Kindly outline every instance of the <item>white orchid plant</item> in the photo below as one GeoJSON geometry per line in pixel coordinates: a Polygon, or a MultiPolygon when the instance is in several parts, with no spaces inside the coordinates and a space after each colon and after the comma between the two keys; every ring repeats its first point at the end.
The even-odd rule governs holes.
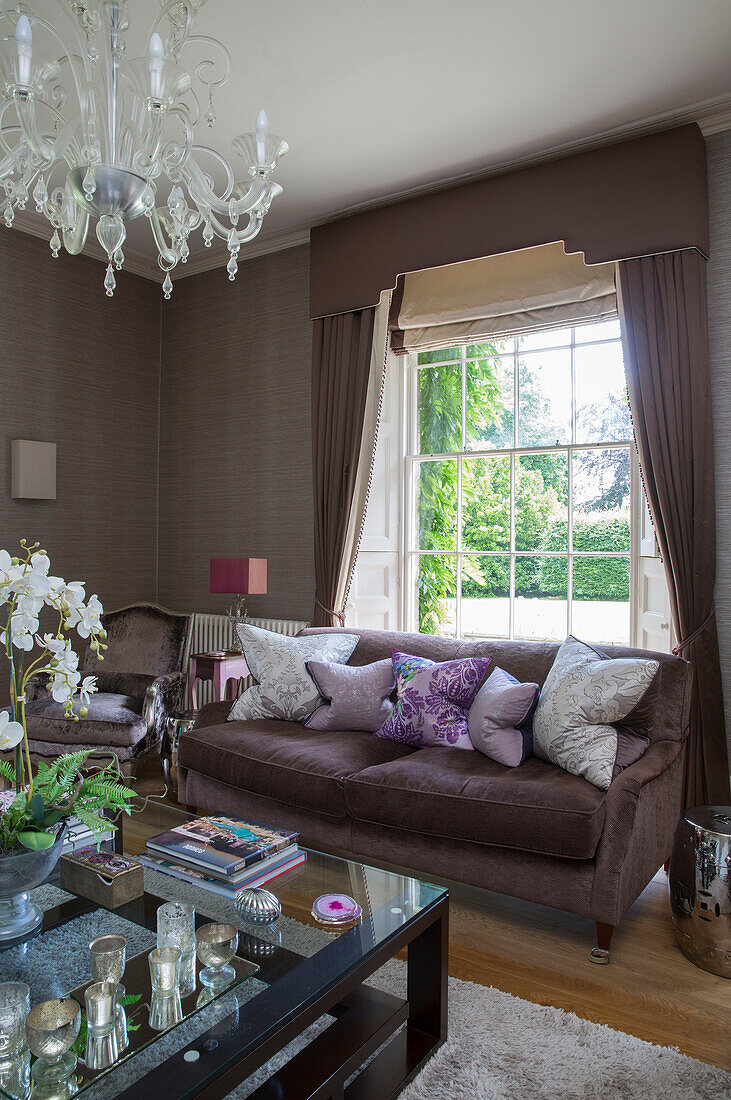
{"type": "Polygon", "coordinates": [[[69,633],[74,630],[102,661],[106,634],[101,622],[102,606],[96,594],[86,598],[85,584],[51,575],[49,556],[37,543],[30,545],[22,539],[17,557],[0,549],[0,643],[4,646],[10,673],[10,709],[0,710],[0,753],[15,749],[14,765],[0,758],[0,776],[16,788],[12,802],[0,806],[0,854],[48,848],[55,842],[64,823],[74,814],[96,834],[117,828],[106,814],[110,810],[130,814],[135,793],[124,783],[116,756],[111,753],[111,762],[95,768],[90,766],[88,749],[61,755],[52,764],[41,760],[33,773],[27,733],[26,702],[31,682],[45,675],[49,692],[70,720],[87,717],[90,697],[97,689],[95,676],[81,676],[69,633]],[[58,615],[55,633],[40,633],[40,617],[46,608],[58,615]]]}

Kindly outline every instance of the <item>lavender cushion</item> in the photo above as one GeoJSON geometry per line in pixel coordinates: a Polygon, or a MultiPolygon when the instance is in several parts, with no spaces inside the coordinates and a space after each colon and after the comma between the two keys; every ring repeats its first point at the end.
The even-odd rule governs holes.
{"type": "Polygon", "coordinates": [[[532,716],[538,701],[540,687],[535,683],[522,683],[501,668],[496,667],[480,689],[469,712],[468,729],[473,746],[495,761],[509,767],[519,766],[532,752],[532,716]]]}
{"type": "Polygon", "coordinates": [[[332,730],[376,732],[393,710],[393,704],[389,699],[394,687],[394,673],[391,659],[385,659],[369,665],[361,666],[352,666],[321,661],[307,661],[306,667],[321,695],[327,701],[321,705],[306,719],[304,724],[310,728],[323,731],[332,730]]]}
{"type": "Polygon", "coordinates": [[[397,690],[397,702],[391,715],[377,732],[376,736],[418,747],[440,745],[472,750],[473,746],[469,736],[467,720],[469,710],[488,670],[490,658],[475,657],[439,663],[393,650],[392,658],[397,690]]]}

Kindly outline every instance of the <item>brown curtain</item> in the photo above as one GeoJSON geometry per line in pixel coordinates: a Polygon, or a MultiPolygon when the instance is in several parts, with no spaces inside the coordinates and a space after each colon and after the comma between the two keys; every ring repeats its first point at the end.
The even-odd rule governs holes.
{"type": "Polygon", "coordinates": [[[679,643],[676,650],[692,663],[695,673],[686,768],[685,805],[729,804],[729,779],[719,654],[714,608],[714,589],[716,562],[713,435],[706,302],[706,261],[697,250],[690,249],[620,262],[619,267],[619,296],[629,395],[644,484],[669,585],[674,624],[679,643]]]}
{"type": "Polygon", "coordinates": [[[315,562],[316,604],[313,623],[318,626],[343,625],[343,609],[334,606],[341,569],[348,523],[355,486],[368,390],[375,315],[375,307],[369,307],[361,310],[314,320],[312,380],[312,435],[315,526],[315,562]]]}

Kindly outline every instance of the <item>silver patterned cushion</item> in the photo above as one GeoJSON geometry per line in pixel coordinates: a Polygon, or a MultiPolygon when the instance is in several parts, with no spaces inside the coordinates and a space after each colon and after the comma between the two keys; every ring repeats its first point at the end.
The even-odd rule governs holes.
{"type": "Polygon", "coordinates": [[[292,721],[303,721],[324,701],[306,668],[306,662],[311,659],[345,663],[357,645],[358,635],[339,633],[292,637],[272,632],[245,623],[236,626],[250,674],[259,682],[243,692],[232,707],[227,720],[256,719],[267,718],[292,721]]]}
{"type": "Polygon", "coordinates": [[[618,755],[618,732],[614,725],[628,716],[646,694],[659,670],[659,663],[653,659],[635,658],[610,659],[577,639],[570,636],[561,646],[543,687],[533,720],[534,754],[572,773],[583,777],[600,789],[609,789],[618,755]]]}

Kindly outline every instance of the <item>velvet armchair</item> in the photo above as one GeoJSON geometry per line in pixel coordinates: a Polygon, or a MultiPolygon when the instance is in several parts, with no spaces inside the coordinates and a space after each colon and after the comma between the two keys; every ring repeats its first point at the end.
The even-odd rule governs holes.
{"type": "Polygon", "coordinates": [[[192,615],[177,614],[152,604],[139,604],[103,615],[108,647],[101,663],[89,649],[82,655],[79,667],[83,675],[97,676],[98,692],[91,696],[87,715],[77,721],[65,718],[61,704],[56,703],[47,691],[41,691],[26,707],[28,737],[31,753],[39,757],[50,757],[83,748],[100,755],[115,753],[125,775],[134,775],[139,762],[159,746],[167,718],[182,704],[191,639],[192,615]]]}

